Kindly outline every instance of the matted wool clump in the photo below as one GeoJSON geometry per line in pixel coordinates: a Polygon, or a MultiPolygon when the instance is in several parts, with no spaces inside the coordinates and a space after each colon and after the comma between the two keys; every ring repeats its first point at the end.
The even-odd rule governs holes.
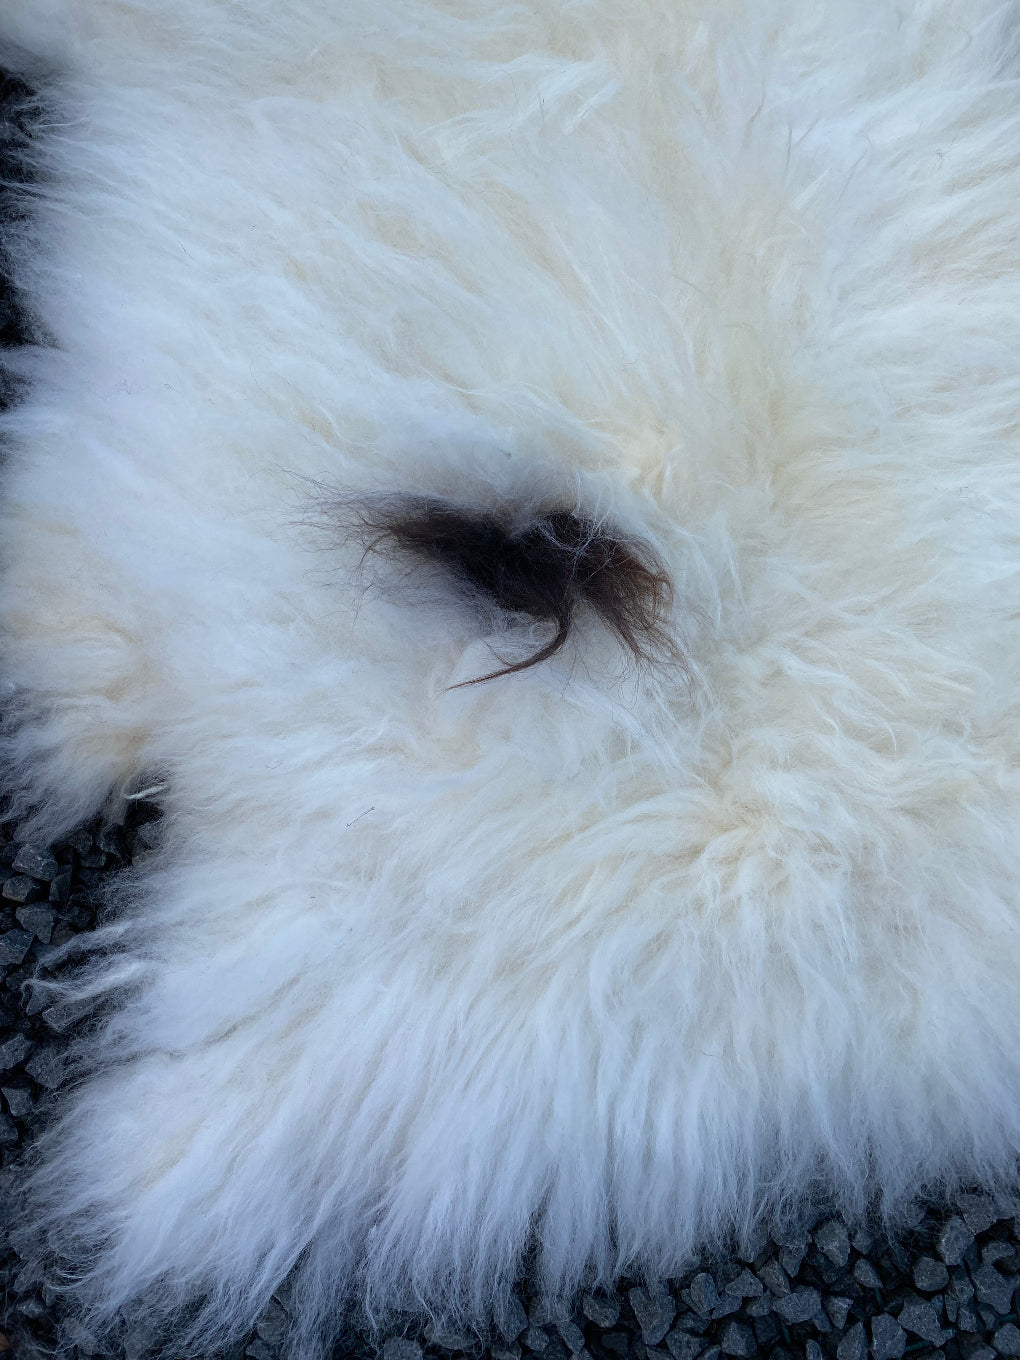
{"type": "Polygon", "coordinates": [[[27,395],[4,419],[2,618],[9,792],[53,836],[108,803],[158,789],[166,813],[162,849],[121,886],[119,908],[69,990],[107,1000],[104,1022],[81,1042],[88,1073],[39,1147],[26,1216],[92,1322],[136,1306],[198,1351],[249,1325],[281,1280],[295,1271],[296,1355],[314,1355],[347,1309],[414,1309],[484,1323],[526,1263],[552,1297],[629,1272],[662,1276],[818,1195],[853,1216],[972,1182],[1008,1187],[1020,1148],[1020,69],[1013,1],[706,0],[3,0],[0,60],[40,91],[26,218],[6,226],[6,248],[39,340],[13,360],[27,395]]]}

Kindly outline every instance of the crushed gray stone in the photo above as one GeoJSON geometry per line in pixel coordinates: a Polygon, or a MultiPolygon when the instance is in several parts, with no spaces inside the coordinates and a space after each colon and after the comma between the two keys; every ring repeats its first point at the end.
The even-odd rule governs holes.
{"type": "Polygon", "coordinates": [[[775,1311],[787,1324],[797,1324],[815,1318],[821,1311],[821,1297],[817,1288],[797,1288],[783,1298],[777,1300],[774,1306],[775,1311]]]}
{"type": "Polygon", "coordinates": [[[573,1320],[566,1319],[556,1322],[556,1329],[571,1355],[579,1355],[585,1346],[585,1339],[583,1331],[573,1320]]]}
{"type": "Polygon", "coordinates": [[[1014,1323],[1010,1322],[997,1329],[993,1337],[993,1345],[995,1350],[999,1355],[1011,1357],[1020,1357],[1020,1331],[1014,1323]]]}
{"type": "Polygon", "coordinates": [[[1016,1252],[1016,1245],[998,1240],[992,1240],[981,1247],[980,1255],[982,1264],[987,1264],[1006,1259],[1012,1259],[1016,1252]]]}
{"type": "Polygon", "coordinates": [[[945,1288],[949,1281],[949,1273],[944,1263],[929,1256],[922,1256],[914,1263],[913,1272],[913,1279],[917,1288],[925,1292],[932,1293],[939,1291],[945,1288]]]}
{"type": "Polygon", "coordinates": [[[17,851],[12,866],[16,873],[47,882],[52,881],[58,874],[60,867],[56,858],[48,847],[24,844],[17,851]]]}
{"type": "Polygon", "coordinates": [[[867,1360],[868,1350],[868,1342],[864,1327],[861,1322],[856,1322],[846,1333],[838,1344],[836,1352],[837,1360],[867,1360]]]}
{"type": "Polygon", "coordinates": [[[764,1288],[760,1280],[745,1266],[736,1277],[724,1286],[724,1293],[742,1299],[751,1299],[763,1297],[764,1288]]]}
{"type": "Polygon", "coordinates": [[[40,1012],[43,1022],[51,1032],[61,1035],[69,1033],[77,1023],[95,1009],[95,1003],[92,998],[70,999],[53,1004],[40,1012]]]}
{"type": "Polygon", "coordinates": [[[769,1316],[774,1310],[775,1299],[769,1290],[763,1290],[762,1295],[746,1304],[744,1310],[747,1315],[754,1319],[760,1319],[769,1316]]]}
{"type": "Polygon", "coordinates": [[[1009,1313],[1016,1283],[1015,1279],[1010,1279],[1004,1276],[990,1263],[971,1271],[971,1278],[974,1284],[978,1302],[989,1306],[1001,1317],[1009,1313]]]}
{"type": "Polygon", "coordinates": [[[830,1219],[817,1228],[813,1234],[814,1240],[819,1249],[838,1267],[845,1267],[849,1259],[850,1249],[850,1238],[845,1224],[837,1219],[830,1219]]]}
{"type": "Polygon", "coordinates": [[[958,1309],[956,1323],[958,1331],[972,1333],[977,1333],[981,1326],[981,1322],[976,1311],[969,1304],[961,1304],[958,1309]]]}
{"type": "Polygon", "coordinates": [[[20,874],[7,879],[0,890],[0,896],[12,902],[24,904],[38,900],[46,895],[44,891],[34,879],[20,874]]]}
{"type": "Polygon", "coordinates": [[[948,1219],[940,1231],[937,1242],[938,1250],[947,1267],[959,1264],[968,1248],[974,1244],[974,1233],[961,1218],[955,1216],[948,1219]]]}
{"type": "Polygon", "coordinates": [[[846,1320],[854,1301],[849,1297],[830,1295],[824,1299],[824,1309],[834,1328],[838,1331],[842,1331],[846,1323],[846,1320]]]}
{"type": "Polygon", "coordinates": [[[957,1205],[967,1226],[973,1234],[977,1235],[986,1231],[998,1221],[999,1217],[998,1205],[993,1197],[987,1194],[961,1193],[956,1196],[957,1205]]]}
{"type": "Polygon", "coordinates": [[[676,1329],[666,1337],[666,1346],[673,1360],[695,1360],[705,1348],[704,1338],[680,1329],[676,1329]]]}
{"type": "Polygon", "coordinates": [[[683,1294],[684,1299],[694,1311],[704,1317],[709,1317],[718,1306],[719,1302],[719,1296],[715,1282],[711,1274],[707,1272],[700,1272],[693,1279],[689,1287],[683,1294]]]}
{"type": "Polygon", "coordinates": [[[642,1339],[645,1345],[655,1345],[663,1339],[671,1326],[676,1315],[675,1304],[668,1290],[660,1289],[653,1292],[642,1288],[632,1288],[628,1294],[628,1300],[641,1329],[642,1339]]]}
{"type": "Polygon", "coordinates": [[[752,1329],[745,1324],[735,1320],[730,1320],[726,1325],[720,1339],[720,1349],[723,1355],[739,1357],[754,1357],[757,1352],[757,1343],[752,1329]]]}
{"type": "Polygon", "coordinates": [[[56,1089],[62,1082],[65,1072],[65,1059],[63,1053],[55,1046],[40,1049],[25,1066],[25,1071],[41,1086],[48,1091],[56,1089]]]}
{"type": "Polygon", "coordinates": [[[285,1311],[278,1302],[272,1299],[256,1323],[256,1330],[259,1336],[270,1346],[279,1346],[285,1338],[289,1325],[289,1320],[285,1311]]]}
{"type": "Polygon", "coordinates": [[[872,1353],[874,1360],[897,1360],[904,1354],[907,1344],[907,1334],[892,1315],[884,1313],[872,1318],[872,1353]]]}
{"type": "Polygon", "coordinates": [[[528,1318],[522,1303],[516,1293],[512,1293],[503,1308],[498,1321],[498,1329],[503,1338],[507,1341],[513,1341],[528,1327],[528,1318]]]}
{"type": "Polygon", "coordinates": [[[950,1338],[953,1332],[943,1330],[935,1304],[930,1300],[924,1300],[915,1296],[906,1300],[898,1316],[899,1324],[909,1332],[937,1346],[950,1338]]]}
{"type": "Polygon", "coordinates": [[[601,1295],[585,1294],[582,1301],[582,1310],[585,1316],[598,1327],[603,1330],[608,1330],[615,1326],[619,1318],[621,1309],[619,1302],[601,1295]]]}
{"type": "Polygon", "coordinates": [[[0,969],[7,969],[18,966],[24,959],[33,942],[33,934],[24,930],[16,928],[7,931],[0,935],[0,969]]]}
{"type": "Polygon", "coordinates": [[[770,1259],[761,1266],[757,1272],[759,1279],[775,1298],[780,1298],[790,1293],[789,1277],[776,1259],[770,1259]]]}
{"type": "Polygon", "coordinates": [[[26,1087],[4,1086],[0,1090],[9,1112],[15,1120],[26,1120],[34,1111],[35,1105],[30,1088],[26,1087]]]}
{"type": "Polygon", "coordinates": [[[0,1071],[8,1071],[23,1063],[33,1049],[34,1045],[28,1037],[22,1034],[14,1034],[0,1043],[0,1071]]]}
{"type": "Polygon", "coordinates": [[[21,906],[17,909],[16,914],[17,919],[22,927],[44,943],[49,943],[57,918],[56,909],[47,904],[41,903],[21,906]]]}
{"type": "Polygon", "coordinates": [[[806,1240],[802,1249],[798,1246],[785,1246],[780,1250],[778,1260],[785,1272],[792,1277],[798,1274],[807,1249],[806,1240]]]}

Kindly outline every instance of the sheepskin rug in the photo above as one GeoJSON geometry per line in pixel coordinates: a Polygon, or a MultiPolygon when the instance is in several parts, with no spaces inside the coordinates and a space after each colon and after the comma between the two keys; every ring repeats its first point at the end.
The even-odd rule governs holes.
{"type": "Polygon", "coordinates": [[[850,1214],[885,1213],[962,1183],[1014,1184],[1020,1141],[1020,5],[992,0],[163,0],[3,0],[0,57],[40,92],[32,179],[5,245],[40,341],[12,360],[28,395],[5,419],[2,611],[9,792],[50,837],[105,805],[158,790],[166,832],[66,987],[106,1004],[82,1044],[82,1074],[39,1148],[27,1217],[93,1322],[139,1307],[198,1351],[246,1328],[284,1277],[295,1276],[295,1356],[316,1355],[349,1307],[379,1318],[398,1308],[484,1323],[525,1268],[553,1298],[626,1271],[660,1277],[819,1196],[850,1214]]]}

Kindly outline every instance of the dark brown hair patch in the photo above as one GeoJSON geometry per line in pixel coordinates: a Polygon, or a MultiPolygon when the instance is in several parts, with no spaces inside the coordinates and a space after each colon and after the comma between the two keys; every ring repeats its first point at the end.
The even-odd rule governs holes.
{"type": "Polygon", "coordinates": [[[365,552],[413,557],[443,569],[463,587],[509,613],[521,614],[554,627],[553,637],[525,660],[514,662],[463,684],[472,685],[531,668],[556,654],[565,644],[579,609],[590,609],[640,661],[677,653],[664,625],[672,603],[672,588],[664,567],[648,547],[631,542],[593,518],[561,508],[531,515],[501,516],[435,497],[390,495],[344,503],[353,513],[354,532],[364,541],[365,552]]]}

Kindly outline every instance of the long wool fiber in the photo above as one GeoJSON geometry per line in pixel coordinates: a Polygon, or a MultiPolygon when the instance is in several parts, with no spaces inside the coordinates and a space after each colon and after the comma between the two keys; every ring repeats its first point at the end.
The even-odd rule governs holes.
{"type": "Polygon", "coordinates": [[[282,1280],[296,1271],[294,1356],[316,1356],[346,1307],[485,1320],[526,1263],[553,1297],[626,1270],[660,1277],[817,1194],[853,1215],[967,1183],[1014,1184],[1020,1141],[1020,95],[1016,0],[341,0],[3,0],[0,59],[39,91],[27,216],[6,228],[5,247],[39,340],[12,359],[28,396],[4,418],[2,620],[9,793],[50,837],[106,804],[157,787],[166,812],[162,849],[119,888],[118,910],[66,988],[107,1003],[81,1047],[82,1076],[38,1150],[25,1221],[93,1323],[132,1307],[173,1322],[175,1345],[200,1350],[247,1326],[282,1280]],[[465,525],[468,546],[424,543],[439,511],[465,525]]]}

